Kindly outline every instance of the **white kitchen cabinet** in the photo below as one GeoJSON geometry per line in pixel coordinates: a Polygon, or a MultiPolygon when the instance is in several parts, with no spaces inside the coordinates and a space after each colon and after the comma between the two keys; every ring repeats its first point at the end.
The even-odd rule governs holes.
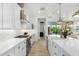
{"type": "Polygon", "coordinates": [[[15,4],[15,6],[14,10],[15,8],[14,12],[15,10],[14,14],[15,12],[15,16],[14,23],[15,29],[20,29],[21,27],[20,16],[20,11],[21,9],[18,4],[15,4]]]}
{"type": "Polygon", "coordinates": [[[15,52],[16,50],[15,55],[17,56],[21,56],[21,43],[19,44],[15,47],[15,52]]]}
{"type": "MultiPolygon", "coordinates": [[[[10,29],[20,29],[21,26],[20,21],[20,9],[21,9],[18,5],[17,3],[3,3],[3,14],[2,12],[3,20],[2,18],[3,22],[3,28],[10,29]]],[[[1,6],[0,5],[0,7],[1,7],[1,6]]],[[[0,21],[1,21],[1,20],[0,19],[0,21]]]]}
{"type": "Polygon", "coordinates": [[[57,44],[54,42],[53,43],[53,55],[56,56],[71,56],[64,50],[62,49],[64,48],[62,48],[57,44]]]}
{"type": "Polygon", "coordinates": [[[67,52],[62,49],[61,52],[61,56],[70,56],[67,52]]]}
{"type": "Polygon", "coordinates": [[[1,55],[4,56],[14,56],[15,54],[14,48],[13,48],[9,50],[3,54],[1,55]]]}
{"type": "Polygon", "coordinates": [[[52,55],[53,51],[52,42],[51,37],[48,37],[48,47],[49,55],[52,55]]]}
{"type": "Polygon", "coordinates": [[[53,42],[54,38],[53,40],[51,35],[50,37],[49,35],[48,40],[48,49],[50,56],[54,56],[58,55],[58,49],[57,45],[53,42]]]}
{"type": "Polygon", "coordinates": [[[21,47],[21,52],[22,56],[26,56],[26,40],[22,42],[21,47]]]}
{"type": "Polygon", "coordinates": [[[57,39],[55,37],[54,39],[51,35],[49,38],[48,36],[48,49],[50,56],[69,56],[69,55],[64,49],[63,51],[63,47],[62,49],[56,42],[52,41],[57,39]]]}
{"type": "Polygon", "coordinates": [[[14,21],[13,21],[15,18],[14,11],[15,13],[14,9],[14,5],[16,4],[12,3],[14,4],[10,3],[3,3],[3,28],[7,28],[12,29],[14,28],[14,21]]]}
{"type": "Polygon", "coordinates": [[[0,55],[3,56],[26,56],[26,40],[25,40],[21,42],[12,48],[0,55]]]}
{"type": "Polygon", "coordinates": [[[35,41],[35,34],[32,35],[30,41],[31,39],[31,45],[33,45],[35,41]]]}
{"type": "Polygon", "coordinates": [[[0,28],[2,28],[2,3],[0,3],[0,28]]]}
{"type": "Polygon", "coordinates": [[[49,44],[50,46],[48,47],[49,49],[49,55],[52,55],[53,51],[53,48],[52,50],[51,44],[49,44]]]}
{"type": "Polygon", "coordinates": [[[59,54],[58,49],[59,49],[57,45],[54,43],[53,44],[52,48],[53,46],[53,55],[56,56],[57,55],[58,57],[58,52],[59,54]]]}
{"type": "Polygon", "coordinates": [[[24,41],[22,42],[15,47],[15,56],[25,56],[26,54],[26,41],[24,41]]]}

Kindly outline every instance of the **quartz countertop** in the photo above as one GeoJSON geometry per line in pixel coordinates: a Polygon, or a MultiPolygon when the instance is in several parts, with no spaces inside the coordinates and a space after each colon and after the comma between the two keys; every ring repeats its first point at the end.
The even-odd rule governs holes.
{"type": "MultiPolygon", "coordinates": [[[[5,41],[0,41],[0,55],[1,55],[6,52],[10,49],[12,48],[21,42],[27,39],[23,38],[9,38],[7,39],[3,40],[5,41]]],[[[2,37],[2,39],[3,39],[3,38],[2,37]]]]}
{"type": "MultiPolygon", "coordinates": [[[[18,33],[21,31],[16,30],[18,31],[12,30],[0,30],[0,55],[1,55],[6,52],[10,49],[12,48],[21,42],[27,39],[25,38],[14,38],[14,37],[19,35],[23,33],[18,33]]],[[[30,30],[30,32],[28,29],[27,31],[30,36],[34,34],[34,31],[30,30]]]]}
{"type": "Polygon", "coordinates": [[[62,38],[61,39],[59,35],[48,35],[52,37],[52,41],[59,45],[62,49],[66,51],[69,55],[74,56],[79,56],[79,39],[71,38],[72,37],[67,37],[67,39],[62,38]],[[56,39],[53,39],[54,38],[56,39]]]}

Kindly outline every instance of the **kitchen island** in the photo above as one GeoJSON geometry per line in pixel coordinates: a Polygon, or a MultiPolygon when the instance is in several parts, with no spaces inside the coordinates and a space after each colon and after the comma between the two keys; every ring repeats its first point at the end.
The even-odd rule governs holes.
{"type": "Polygon", "coordinates": [[[52,56],[79,56],[79,46],[78,48],[79,44],[79,39],[72,38],[70,37],[65,38],[67,39],[61,38],[60,39],[60,35],[49,35],[48,38],[48,46],[49,54],[52,56]]]}

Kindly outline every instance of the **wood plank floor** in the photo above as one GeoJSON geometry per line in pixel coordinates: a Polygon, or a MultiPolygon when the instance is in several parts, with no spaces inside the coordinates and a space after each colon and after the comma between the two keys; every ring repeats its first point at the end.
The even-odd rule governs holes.
{"type": "Polygon", "coordinates": [[[40,39],[40,40],[33,45],[30,52],[28,56],[48,56],[49,54],[48,55],[47,44],[47,40],[43,38],[40,39]]]}

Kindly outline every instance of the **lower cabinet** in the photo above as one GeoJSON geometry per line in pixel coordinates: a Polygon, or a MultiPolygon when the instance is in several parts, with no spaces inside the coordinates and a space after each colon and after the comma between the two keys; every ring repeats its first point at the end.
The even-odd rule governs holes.
{"type": "Polygon", "coordinates": [[[15,55],[17,56],[21,56],[21,43],[19,44],[15,47],[15,52],[16,50],[15,55]]]}
{"type": "Polygon", "coordinates": [[[52,48],[53,46],[53,51],[52,55],[55,56],[69,56],[69,54],[64,50],[62,49],[64,48],[62,48],[54,42],[53,41],[52,48]]]}
{"type": "Polygon", "coordinates": [[[53,50],[52,43],[51,36],[48,36],[48,51],[50,56],[54,55],[53,54],[53,50]]]}
{"type": "Polygon", "coordinates": [[[31,44],[32,46],[35,41],[35,34],[32,35],[30,41],[31,39],[31,44]]]}
{"type": "Polygon", "coordinates": [[[18,44],[14,47],[3,54],[1,55],[4,56],[26,56],[26,40],[24,40],[24,41],[18,44]]]}
{"type": "Polygon", "coordinates": [[[26,56],[26,52],[27,54],[26,49],[26,39],[22,44],[21,52],[22,50],[21,54],[22,52],[22,56],[26,56]]]}
{"type": "Polygon", "coordinates": [[[15,47],[15,56],[25,56],[26,54],[26,40],[22,42],[15,47]]]}
{"type": "Polygon", "coordinates": [[[62,49],[64,48],[62,48],[51,39],[51,37],[48,37],[48,47],[49,55],[52,56],[71,56],[64,50],[62,49]]]}
{"type": "Polygon", "coordinates": [[[70,56],[66,51],[62,50],[61,56],[70,56]]]}
{"type": "Polygon", "coordinates": [[[11,49],[0,56],[14,56],[15,52],[13,47],[12,49],[11,49]]]}

